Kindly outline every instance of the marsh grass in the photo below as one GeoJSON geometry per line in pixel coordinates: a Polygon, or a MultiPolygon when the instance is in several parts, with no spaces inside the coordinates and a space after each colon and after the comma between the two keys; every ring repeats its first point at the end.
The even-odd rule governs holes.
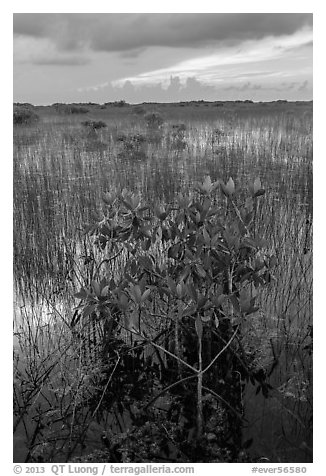
{"type": "MultiPolygon", "coordinates": [[[[307,349],[311,343],[312,309],[312,126],[311,105],[258,105],[244,107],[162,106],[162,121],[158,130],[148,130],[144,112],[137,114],[127,108],[89,108],[89,114],[62,116],[50,110],[40,111],[41,122],[32,126],[22,126],[14,128],[14,271],[16,303],[15,334],[15,400],[16,440],[26,444],[25,454],[16,457],[22,461],[63,461],[83,452],[94,422],[91,414],[79,407],[90,387],[89,370],[85,371],[69,327],[76,303],[71,297],[81,283],[92,277],[91,255],[97,251],[84,233],[84,224],[91,223],[100,212],[102,192],[127,189],[140,193],[145,201],[157,204],[173,203],[179,193],[189,194],[193,184],[210,174],[212,180],[233,178],[237,187],[259,175],[266,192],[257,213],[257,230],[276,255],[275,279],[260,298],[261,312],[249,323],[247,345],[257,347],[257,364],[269,372],[274,391],[272,398],[267,400],[247,394],[247,410],[253,421],[247,432],[262,443],[253,449],[274,461],[310,460],[312,393],[312,358],[307,349]],[[85,117],[106,122],[108,127],[88,132],[80,123],[85,117]],[[266,427],[277,415],[277,423],[273,431],[267,431],[266,427]],[[143,138],[139,146],[129,143],[139,136],[143,138]],[[62,439],[54,442],[60,429],[62,439]],[[281,449],[286,440],[288,451],[281,449]],[[122,133],[126,139],[119,140],[122,133]]],[[[98,428],[93,448],[100,445],[98,428]]]]}

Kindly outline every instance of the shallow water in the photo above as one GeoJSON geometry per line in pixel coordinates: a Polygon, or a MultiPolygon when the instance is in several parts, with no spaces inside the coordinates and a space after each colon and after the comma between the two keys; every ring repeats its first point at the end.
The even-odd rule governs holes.
{"type": "MultiPolygon", "coordinates": [[[[310,384],[303,389],[301,382],[294,380],[287,388],[280,386],[292,376],[300,375],[297,368],[293,370],[293,365],[299,365],[298,354],[291,355],[291,347],[289,346],[280,357],[282,362],[271,375],[269,381],[275,390],[272,391],[270,397],[266,398],[260,393],[256,396],[256,388],[251,383],[247,384],[243,397],[244,412],[243,441],[253,440],[252,444],[249,449],[250,454],[255,458],[266,458],[272,462],[312,462],[312,389],[310,384]],[[301,386],[295,396],[296,383],[301,386]],[[289,368],[289,362],[292,362],[292,374],[289,368]]],[[[43,328],[44,342],[55,332],[55,327],[65,325],[60,318],[61,315],[67,316],[71,312],[71,303],[65,312],[62,302],[55,313],[55,306],[23,306],[20,300],[20,306],[16,305],[16,332],[21,331],[20,326],[26,325],[26,319],[29,319],[30,329],[43,328]]],[[[28,453],[28,449],[26,445],[26,427],[21,421],[16,430],[14,436],[14,462],[24,462],[28,453]]],[[[88,436],[86,445],[83,449],[78,445],[71,457],[86,454],[101,446],[100,429],[106,428],[98,421],[97,430],[88,436]]],[[[34,403],[49,408],[46,399],[53,396],[46,385],[41,395],[36,396],[34,403]]],[[[26,416],[24,420],[29,436],[33,433],[36,423],[26,416]]],[[[20,358],[24,359],[24,351],[19,346],[19,341],[17,333],[14,337],[14,348],[20,358]]],[[[58,453],[54,461],[59,462],[65,461],[65,456],[63,448],[58,453]]],[[[60,425],[56,424],[52,429],[60,434],[60,425]]],[[[302,361],[307,361],[307,355],[302,355],[302,361]]],[[[23,360],[18,366],[21,370],[24,366],[23,360]]],[[[43,341],[39,334],[36,340],[43,341]]]]}
{"type": "MultiPolygon", "coordinates": [[[[247,421],[244,431],[244,440],[253,438],[252,453],[276,461],[306,462],[311,460],[311,394],[304,402],[302,385],[310,371],[309,358],[290,348],[296,337],[300,338],[302,329],[311,323],[310,306],[301,310],[305,300],[311,299],[310,276],[310,264],[306,265],[302,259],[294,261],[293,256],[301,256],[301,235],[306,228],[300,226],[306,217],[306,211],[297,204],[308,203],[312,209],[312,173],[309,164],[312,160],[311,120],[307,121],[306,130],[301,130],[299,122],[286,119],[282,113],[264,117],[251,111],[248,118],[232,114],[218,117],[215,109],[207,122],[198,115],[199,109],[195,109],[192,121],[179,109],[180,120],[189,120],[185,134],[186,147],[178,150],[161,143],[146,143],[146,160],[122,159],[116,155],[121,151],[113,133],[108,130],[100,135],[102,142],[110,144],[107,149],[96,148],[87,152],[85,142],[84,132],[77,123],[68,124],[66,119],[51,120],[47,130],[16,130],[14,159],[15,175],[14,219],[15,235],[15,265],[23,287],[33,281],[32,296],[40,282],[46,296],[64,296],[69,295],[66,270],[73,268],[69,256],[81,255],[86,251],[76,245],[81,236],[83,223],[89,222],[91,212],[98,208],[103,190],[120,191],[125,187],[142,194],[145,199],[170,203],[180,191],[188,193],[189,185],[209,174],[213,181],[221,178],[226,181],[231,174],[237,186],[259,175],[267,190],[265,212],[272,226],[271,235],[274,236],[274,220],[280,229],[272,246],[281,254],[280,287],[273,293],[264,295],[267,304],[265,314],[270,322],[275,318],[282,331],[283,312],[287,311],[287,321],[283,331],[290,334],[287,348],[283,339],[279,341],[281,365],[270,375],[274,389],[283,389],[274,392],[276,396],[266,399],[260,394],[255,396],[255,389],[249,384],[243,397],[247,421]],[[298,395],[293,391],[291,380],[295,374],[302,376],[298,395]],[[62,274],[60,285],[55,291],[48,277],[55,278],[62,274]],[[213,140],[213,128],[218,128],[226,133],[213,140]],[[76,246],[72,250],[65,247],[69,239],[76,246]],[[302,268],[309,270],[297,275],[291,271],[302,268]],[[288,283],[292,283],[293,294],[288,293],[288,283]],[[302,287],[297,284],[302,278],[307,280],[302,287]]],[[[15,305],[17,326],[28,323],[34,340],[36,326],[40,331],[37,338],[45,344],[37,349],[42,353],[49,341],[59,353],[61,348],[55,338],[72,318],[74,301],[65,306],[59,300],[54,309],[49,303],[31,305],[27,300],[18,299],[15,305]]],[[[22,461],[27,450],[23,448],[23,436],[25,429],[20,424],[15,435],[15,460],[22,461]]],[[[119,129],[130,132],[138,127],[127,122],[119,125],[119,129]]],[[[35,422],[29,421],[28,432],[33,432],[35,422]]],[[[20,339],[15,334],[14,343],[16,349],[20,339]]],[[[93,448],[102,442],[96,436],[93,448]]],[[[266,331],[271,331],[272,324],[267,324],[266,331]]]]}

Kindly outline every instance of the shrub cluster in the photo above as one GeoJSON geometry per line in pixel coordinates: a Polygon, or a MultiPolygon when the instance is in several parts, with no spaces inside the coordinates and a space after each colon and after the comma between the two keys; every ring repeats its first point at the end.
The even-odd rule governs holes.
{"type": "Polygon", "coordinates": [[[33,124],[39,121],[39,116],[32,109],[25,107],[16,107],[18,108],[14,108],[13,117],[13,124],[16,125],[28,125],[33,124]]]}
{"type": "Polygon", "coordinates": [[[142,134],[119,134],[117,138],[118,143],[120,143],[120,150],[118,154],[118,158],[124,158],[134,160],[142,160],[146,158],[145,146],[147,141],[147,137],[142,134]]]}
{"type": "Polygon", "coordinates": [[[183,150],[186,148],[187,144],[185,136],[186,131],[186,127],[184,123],[179,123],[181,124],[172,124],[170,133],[168,137],[170,145],[171,148],[177,150],[183,150]]]}
{"type": "Polygon", "coordinates": [[[133,426],[127,435],[116,436],[119,446],[117,461],[135,462],[141,451],[153,461],[160,456],[172,461],[208,462],[226,460],[235,461],[246,446],[242,440],[243,393],[245,384],[250,381],[267,397],[270,388],[264,370],[252,367],[252,356],[241,344],[244,325],[258,309],[256,299],[260,288],[268,285],[272,277],[270,271],[276,260],[266,249],[266,244],[255,234],[255,220],[259,197],[264,194],[259,177],[252,183],[245,203],[236,196],[232,177],[225,185],[222,181],[212,182],[208,175],[202,183],[197,184],[195,199],[180,195],[173,207],[152,207],[141,204],[140,197],[125,190],[121,194],[107,193],[103,195],[104,206],[103,213],[87,230],[92,236],[101,256],[93,265],[94,273],[88,285],[82,287],[76,295],[80,301],[70,326],[77,332],[86,333],[82,339],[87,340],[89,326],[97,325],[101,327],[102,347],[97,347],[103,378],[92,375],[95,392],[88,402],[93,412],[117,412],[122,420],[128,414],[133,426]],[[225,197],[219,205],[216,197],[219,187],[225,197]],[[165,415],[162,423],[160,402],[164,404],[165,415]],[[112,274],[112,266],[116,267],[116,273],[112,274]],[[130,336],[127,342],[122,334],[130,336]]]}
{"type": "Polygon", "coordinates": [[[65,115],[74,114],[85,114],[89,112],[89,109],[83,106],[75,104],[67,104],[55,103],[51,106],[60,114],[67,114],[65,115]]]}
{"type": "Polygon", "coordinates": [[[146,122],[148,128],[153,130],[160,129],[164,122],[162,117],[159,113],[153,112],[146,114],[144,118],[146,122]]]}
{"type": "Polygon", "coordinates": [[[108,127],[107,126],[107,124],[103,121],[96,121],[86,120],[88,121],[83,121],[81,124],[86,127],[96,130],[97,130],[108,127]]]}
{"type": "Polygon", "coordinates": [[[85,114],[89,112],[89,109],[88,109],[83,106],[69,105],[70,106],[66,106],[65,110],[65,114],[85,114]]]}

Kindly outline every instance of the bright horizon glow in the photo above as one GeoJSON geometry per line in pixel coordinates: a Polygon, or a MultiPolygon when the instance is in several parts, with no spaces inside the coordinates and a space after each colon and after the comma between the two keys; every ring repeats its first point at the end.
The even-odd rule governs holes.
{"type": "MultiPolygon", "coordinates": [[[[286,55],[292,56],[286,51],[291,49],[301,47],[312,42],[312,32],[308,30],[302,30],[294,35],[278,37],[268,37],[258,41],[246,41],[241,46],[227,47],[212,55],[204,57],[199,57],[184,61],[167,68],[142,73],[137,76],[123,78],[112,82],[113,86],[121,86],[125,81],[129,81],[134,84],[153,83],[165,83],[170,76],[179,76],[180,80],[184,82],[186,78],[195,76],[201,79],[205,82],[221,81],[222,74],[219,70],[220,66],[249,65],[260,64],[271,60],[275,60],[286,55]]],[[[273,72],[259,71],[255,74],[278,76],[282,76],[282,72],[273,72]]],[[[247,74],[252,75],[252,68],[247,74]]]]}

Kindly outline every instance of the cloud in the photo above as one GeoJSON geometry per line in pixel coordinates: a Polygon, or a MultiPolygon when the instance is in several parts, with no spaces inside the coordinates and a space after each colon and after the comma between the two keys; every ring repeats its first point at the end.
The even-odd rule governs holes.
{"type": "MultiPolygon", "coordinates": [[[[304,43],[296,45],[289,45],[283,50],[288,53],[293,54],[304,51],[305,50],[311,50],[313,47],[313,41],[312,39],[304,43]]],[[[312,36],[312,31],[311,34],[312,36]]]]}
{"type": "Polygon", "coordinates": [[[153,102],[163,102],[186,101],[205,99],[211,100],[215,100],[217,91],[216,87],[202,83],[195,78],[189,77],[183,83],[178,76],[170,77],[168,84],[163,83],[151,84],[146,84],[136,85],[129,81],[127,81],[121,85],[116,85],[111,82],[107,82],[91,86],[80,87],[76,90],[82,95],[86,93],[92,100],[97,101],[104,95],[112,100],[118,100],[123,99],[130,103],[153,102]]]}
{"type": "Polygon", "coordinates": [[[245,83],[237,85],[232,85],[221,88],[219,90],[228,91],[240,92],[251,91],[270,91],[272,90],[278,92],[296,91],[301,92],[305,92],[309,90],[309,82],[310,81],[306,80],[301,83],[296,81],[286,82],[282,82],[278,85],[272,84],[264,84],[266,85],[252,83],[249,81],[245,83]]]}
{"type": "Polygon", "coordinates": [[[210,101],[222,100],[226,98],[225,94],[231,93],[236,95],[237,98],[248,99],[255,97],[257,93],[271,92],[278,93],[292,92],[311,93],[311,86],[308,80],[303,81],[302,83],[293,81],[288,82],[284,81],[277,84],[273,82],[263,82],[265,83],[246,81],[238,81],[234,84],[228,85],[224,83],[212,85],[206,84],[192,77],[188,77],[185,82],[182,82],[180,77],[176,76],[170,78],[168,85],[161,83],[136,85],[129,81],[127,81],[120,87],[111,83],[108,90],[118,99],[124,99],[128,102],[139,102],[162,101],[166,102],[200,100],[202,99],[210,101]]]}
{"type": "Polygon", "coordinates": [[[90,59],[85,57],[73,56],[58,56],[56,57],[41,57],[37,58],[34,60],[32,60],[32,63],[36,65],[55,66],[82,66],[90,63],[90,59]]]}
{"type": "Polygon", "coordinates": [[[145,47],[140,47],[142,48],[134,48],[129,50],[125,50],[119,53],[121,58],[133,59],[139,57],[139,55],[145,51],[145,47]]]}
{"type": "Polygon", "coordinates": [[[298,91],[302,92],[307,90],[309,85],[308,80],[306,80],[299,86],[298,91]]]}
{"type": "Polygon", "coordinates": [[[29,63],[34,65],[43,66],[82,66],[90,63],[90,59],[88,55],[72,54],[69,52],[58,52],[54,45],[47,39],[36,39],[32,37],[18,37],[14,44],[14,57],[15,63],[24,64],[29,63]]]}
{"type": "Polygon", "coordinates": [[[132,55],[139,54],[143,48],[154,46],[175,47],[200,47],[212,44],[237,44],[247,40],[259,39],[270,36],[290,35],[303,28],[312,29],[312,14],[300,13],[207,13],[181,13],[177,14],[163,13],[157,14],[145,13],[123,14],[89,14],[73,13],[69,14],[57,13],[16,13],[14,17],[14,34],[39,38],[49,38],[60,50],[75,50],[88,47],[96,51],[122,52],[133,51],[132,55]]]}
{"type": "Polygon", "coordinates": [[[253,84],[249,81],[245,83],[238,86],[234,85],[226,86],[228,87],[222,87],[223,91],[235,91],[242,92],[252,90],[260,90],[262,89],[262,85],[258,84],[253,84]]]}
{"type": "Polygon", "coordinates": [[[77,88],[77,91],[81,93],[85,92],[94,91],[98,91],[105,88],[106,89],[111,87],[111,83],[109,82],[105,82],[103,83],[90,86],[81,87],[77,88]]]}
{"type": "MultiPolygon", "coordinates": [[[[277,37],[267,37],[259,41],[253,40],[248,40],[237,46],[225,46],[218,49],[209,55],[201,56],[179,62],[169,67],[142,73],[136,76],[123,78],[116,81],[117,85],[121,84],[128,80],[135,84],[150,83],[158,83],[166,81],[171,75],[176,76],[184,80],[189,77],[195,76],[208,83],[218,82],[224,79],[226,75],[230,78],[233,76],[238,78],[240,67],[242,75],[248,75],[253,74],[251,70],[257,68],[258,63],[263,64],[274,61],[274,68],[278,68],[277,61],[287,55],[293,59],[291,48],[295,47],[299,52],[301,44],[303,47],[310,41],[312,34],[309,30],[300,31],[292,35],[285,35],[277,37]],[[230,71],[233,67],[234,72],[230,71]]],[[[279,74],[279,72],[273,70],[268,73],[271,75],[279,74]]],[[[263,74],[267,74],[266,70],[263,74]]]]}

